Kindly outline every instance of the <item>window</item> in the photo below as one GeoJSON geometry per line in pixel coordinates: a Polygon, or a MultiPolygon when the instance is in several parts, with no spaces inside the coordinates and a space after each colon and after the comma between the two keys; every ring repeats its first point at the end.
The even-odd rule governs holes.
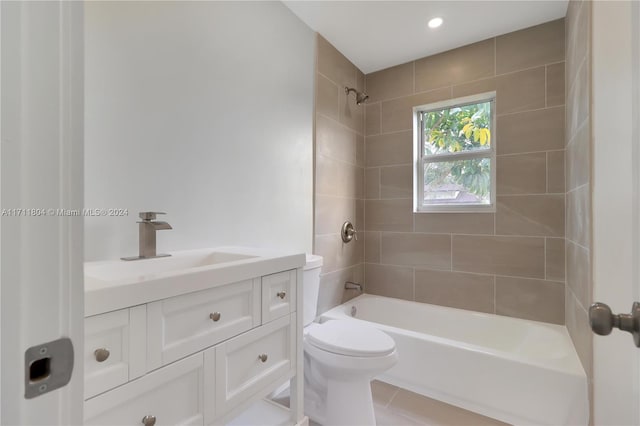
{"type": "Polygon", "coordinates": [[[414,108],[416,124],[414,158],[415,162],[414,183],[414,212],[460,212],[495,211],[495,93],[483,94],[414,108]]]}

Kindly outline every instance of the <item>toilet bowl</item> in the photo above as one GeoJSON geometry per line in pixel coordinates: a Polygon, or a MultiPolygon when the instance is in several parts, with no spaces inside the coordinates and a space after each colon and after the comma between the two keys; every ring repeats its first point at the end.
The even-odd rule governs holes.
{"type": "Polygon", "coordinates": [[[376,328],[344,320],[333,320],[322,323],[312,322],[316,315],[317,298],[319,286],[319,274],[322,258],[318,256],[308,256],[304,274],[304,335],[303,339],[304,355],[304,405],[305,413],[311,420],[322,425],[339,426],[375,425],[375,419],[370,384],[373,378],[392,367],[397,361],[398,357],[394,340],[388,335],[376,328]]]}

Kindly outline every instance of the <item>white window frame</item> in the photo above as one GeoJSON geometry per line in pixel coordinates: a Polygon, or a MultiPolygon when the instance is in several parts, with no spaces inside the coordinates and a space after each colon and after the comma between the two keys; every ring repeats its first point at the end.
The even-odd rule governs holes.
{"type": "Polygon", "coordinates": [[[495,212],[496,208],[496,117],[495,109],[496,92],[494,91],[419,106],[413,107],[414,131],[414,171],[413,175],[414,201],[413,211],[417,213],[427,213],[431,212],[448,213],[477,212],[495,212]],[[424,135],[422,119],[422,113],[449,108],[465,106],[484,102],[491,102],[490,115],[491,113],[490,123],[491,141],[489,150],[473,151],[467,151],[429,156],[424,155],[424,135]],[[424,163],[466,160],[475,158],[489,158],[491,162],[491,173],[490,204],[424,204],[424,163]],[[428,156],[429,160],[425,161],[428,156]]]}

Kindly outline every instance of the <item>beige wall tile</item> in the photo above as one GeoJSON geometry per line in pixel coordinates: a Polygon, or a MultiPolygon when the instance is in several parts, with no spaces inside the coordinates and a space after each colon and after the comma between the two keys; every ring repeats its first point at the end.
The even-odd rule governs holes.
{"type": "Polygon", "coordinates": [[[545,66],[537,68],[501,75],[496,78],[497,95],[496,110],[498,115],[537,109],[545,107],[545,66]]]}
{"type": "Polygon", "coordinates": [[[565,39],[564,34],[564,19],[560,19],[503,35],[496,38],[496,73],[501,74],[521,70],[564,60],[565,39]]]}
{"type": "Polygon", "coordinates": [[[401,166],[390,166],[380,168],[380,198],[412,198],[413,192],[413,167],[410,165],[403,165],[401,166]]]}
{"type": "Polygon", "coordinates": [[[327,235],[316,235],[314,249],[314,253],[323,257],[322,273],[327,273],[353,266],[363,262],[364,258],[364,243],[362,240],[352,241],[347,244],[343,242],[339,233],[327,235]]]}
{"type": "Polygon", "coordinates": [[[546,86],[547,105],[548,107],[552,106],[565,105],[565,62],[555,64],[549,65],[546,68],[547,88],[546,86]]]}
{"type": "Polygon", "coordinates": [[[550,281],[504,277],[497,276],[496,281],[496,314],[509,316],[538,321],[548,322],[558,324],[564,324],[564,295],[564,284],[550,281]]]}
{"type": "Polygon", "coordinates": [[[415,270],[415,301],[483,312],[494,313],[494,276],[445,271],[423,270],[415,270]]]}
{"type": "Polygon", "coordinates": [[[573,293],[583,307],[588,307],[591,302],[591,276],[590,272],[591,268],[590,259],[588,250],[568,240],[566,249],[567,251],[567,277],[566,275],[567,284],[571,289],[573,293]]]}
{"type": "Polygon", "coordinates": [[[369,167],[406,164],[411,164],[413,160],[413,130],[406,131],[376,136],[367,137],[365,145],[366,157],[366,166],[369,167]]]}
{"type": "Polygon", "coordinates": [[[381,102],[374,103],[370,103],[368,100],[365,106],[365,133],[367,136],[371,135],[375,135],[380,133],[381,118],[381,102]]]}
{"type": "Polygon", "coordinates": [[[380,199],[380,168],[367,168],[365,171],[365,198],[370,199],[380,199]]]}
{"type": "Polygon", "coordinates": [[[539,110],[501,116],[497,116],[497,130],[496,147],[498,155],[507,154],[564,149],[564,129],[564,107],[555,107],[539,110]]]}
{"type": "Polygon", "coordinates": [[[589,177],[591,168],[590,153],[591,150],[589,137],[590,131],[589,122],[586,122],[578,131],[575,137],[569,143],[567,147],[566,169],[566,186],[567,190],[571,190],[583,185],[589,183],[589,177]]]}
{"type": "MultiPolygon", "coordinates": [[[[409,417],[416,420],[423,425],[440,425],[463,426],[507,426],[507,424],[442,402],[431,399],[404,389],[400,389],[397,394],[390,403],[389,407],[392,411],[409,417]]],[[[388,423],[397,426],[408,424],[403,422],[401,423],[388,423]]]]}
{"type": "Polygon", "coordinates": [[[502,156],[497,157],[497,195],[524,194],[541,194],[546,192],[547,182],[547,156],[545,152],[536,153],[502,156]]]}
{"type": "Polygon", "coordinates": [[[364,167],[365,165],[365,139],[364,135],[360,134],[356,134],[356,164],[360,167],[364,167]]]}
{"type": "Polygon", "coordinates": [[[413,300],[413,269],[408,267],[373,264],[367,263],[365,266],[365,274],[366,284],[365,289],[366,293],[408,300],[413,300]]]}
{"type": "Polygon", "coordinates": [[[357,199],[355,200],[356,210],[356,218],[353,224],[358,232],[364,232],[364,202],[366,202],[362,199],[357,199]]]}
{"type": "Polygon", "coordinates": [[[592,377],[593,365],[593,333],[590,328],[589,323],[588,313],[580,304],[567,285],[565,295],[566,325],[584,369],[589,377],[592,377]]]}
{"type": "Polygon", "coordinates": [[[539,236],[562,237],[565,233],[565,223],[564,194],[559,195],[538,195],[516,196],[499,196],[497,200],[496,223],[496,234],[501,235],[539,236]]]}
{"type": "Polygon", "coordinates": [[[384,232],[381,237],[381,251],[380,253],[381,263],[397,265],[417,266],[436,269],[451,269],[451,236],[447,234],[392,233],[384,232]]]}
{"type": "Polygon", "coordinates": [[[365,262],[370,263],[380,263],[380,244],[381,232],[364,232],[365,244],[365,262]]]}
{"type": "Polygon", "coordinates": [[[548,280],[565,282],[565,242],[564,238],[546,238],[546,279],[548,280]]]}
{"type": "Polygon", "coordinates": [[[365,207],[366,214],[365,221],[365,230],[370,231],[412,231],[413,227],[413,221],[412,212],[413,204],[411,199],[398,199],[396,200],[365,200],[365,207]]]}
{"type": "Polygon", "coordinates": [[[356,86],[355,88],[359,91],[365,91],[365,76],[363,72],[356,68],[356,86]]]}
{"type": "Polygon", "coordinates": [[[381,128],[383,133],[412,129],[413,123],[413,107],[427,104],[444,100],[451,98],[451,89],[448,87],[442,89],[438,89],[413,95],[382,102],[382,121],[381,128]]]}
{"type": "Polygon", "coordinates": [[[552,193],[565,193],[565,151],[552,151],[547,153],[547,192],[552,193]]]}
{"type": "Polygon", "coordinates": [[[364,129],[365,105],[356,105],[354,94],[347,95],[343,90],[339,90],[340,106],[340,122],[360,134],[364,134],[364,129]]]}
{"type": "Polygon", "coordinates": [[[567,227],[566,238],[579,244],[585,247],[590,247],[591,231],[591,212],[590,185],[587,184],[580,187],[567,193],[566,197],[567,203],[566,209],[567,219],[567,227]]]}
{"type": "Polygon", "coordinates": [[[494,70],[495,39],[492,38],[415,61],[415,91],[420,92],[443,87],[454,84],[471,81],[494,76],[494,70]]]}
{"type": "Polygon", "coordinates": [[[323,76],[318,74],[316,84],[316,112],[339,121],[339,99],[338,86],[323,76]]]}
{"type": "Polygon", "coordinates": [[[415,232],[436,233],[480,234],[494,234],[494,213],[414,213],[415,232]]]}
{"type": "Polygon", "coordinates": [[[370,101],[373,102],[413,94],[413,62],[410,62],[365,75],[366,92],[369,96],[370,101]]]}
{"type": "Polygon", "coordinates": [[[544,244],[544,238],[526,237],[483,236],[453,235],[453,271],[483,273],[536,278],[544,278],[544,265],[545,261],[544,244]]]}
{"type": "Polygon", "coordinates": [[[336,84],[340,86],[348,86],[353,87],[356,83],[356,74],[357,68],[325,39],[319,34],[317,40],[318,44],[317,59],[317,65],[318,71],[331,80],[336,84]]]}
{"type": "Polygon", "coordinates": [[[358,295],[356,291],[345,291],[344,286],[346,281],[351,281],[360,283],[364,282],[364,264],[360,264],[346,269],[320,275],[320,286],[318,299],[318,307],[317,316],[340,304],[358,295]]]}
{"type": "Polygon", "coordinates": [[[479,80],[468,83],[459,84],[452,87],[452,94],[453,98],[455,98],[479,94],[487,92],[491,92],[497,90],[497,81],[495,77],[479,80]]]}
{"type": "Polygon", "coordinates": [[[569,2],[573,6],[568,8],[566,20],[567,24],[566,44],[567,48],[566,60],[567,74],[567,81],[570,82],[574,80],[577,74],[578,68],[587,57],[590,41],[590,14],[591,7],[589,2],[582,1],[578,2],[569,2]],[[585,3],[588,7],[583,7],[585,3]]]}
{"type": "Polygon", "coordinates": [[[332,234],[340,232],[341,227],[345,220],[355,220],[356,214],[356,209],[355,200],[351,198],[329,196],[316,194],[315,209],[315,231],[316,235],[325,234],[332,234]]]}
{"type": "Polygon", "coordinates": [[[569,80],[569,90],[567,96],[567,105],[572,105],[567,111],[567,134],[571,137],[576,134],[579,127],[582,126],[589,115],[590,99],[590,85],[589,66],[585,62],[578,72],[575,81],[569,80]]]}
{"type": "Polygon", "coordinates": [[[358,144],[363,142],[355,132],[334,120],[328,118],[322,115],[316,115],[316,151],[323,156],[357,165],[358,163],[357,155],[358,149],[358,144]]]}
{"type": "Polygon", "coordinates": [[[316,155],[316,194],[340,196],[358,198],[362,198],[364,194],[364,169],[360,167],[326,157],[322,155],[316,155]]]}

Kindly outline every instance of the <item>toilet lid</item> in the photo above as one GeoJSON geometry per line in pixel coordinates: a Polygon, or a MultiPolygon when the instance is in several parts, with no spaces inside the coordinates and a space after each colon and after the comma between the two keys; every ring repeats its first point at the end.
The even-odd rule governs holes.
{"type": "Polygon", "coordinates": [[[382,356],[392,353],[395,349],[395,342],[389,335],[373,327],[365,325],[358,324],[350,320],[330,320],[318,326],[311,328],[306,337],[308,342],[314,346],[323,350],[341,355],[367,357],[382,356]]]}

